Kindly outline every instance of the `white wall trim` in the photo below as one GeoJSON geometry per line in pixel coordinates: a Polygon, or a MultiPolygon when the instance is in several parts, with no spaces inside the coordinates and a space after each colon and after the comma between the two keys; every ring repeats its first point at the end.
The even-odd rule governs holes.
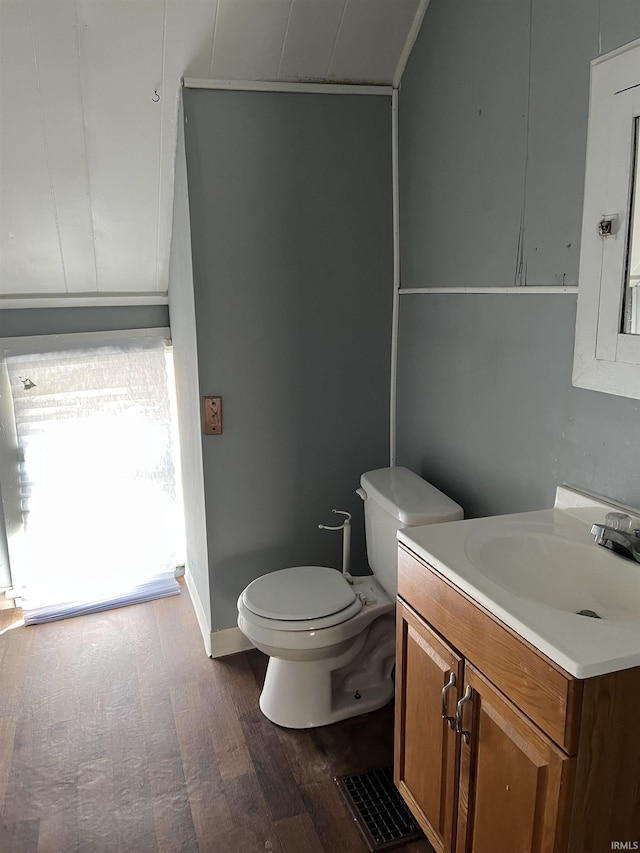
{"type": "Polygon", "coordinates": [[[115,340],[132,339],[147,337],[162,337],[166,340],[170,339],[170,329],[166,327],[110,331],[88,332],[25,336],[0,338],[0,356],[5,355],[29,354],[50,351],[53,346],[55,350],[60,346],[95,346],[105,342],[111,342],[115,340]]]}
{"type": "Polygon", "coordinates": [[[391,104],[392,160],[392,217],[393,239],[393,294],[390,381],[390,417],[389,430],[390,452],[390,468],[396,465],[397,404],[397,376],[398,354],[400,272],[399,204],[399,163],[398,104],[398,90],[394,88],[391,104]]]}
{"type": "Polygon", "coordinates": [[[204,606],[201,601],[194,581],[188,566],[186,566],[184,576],[187,589],[191,599],[196,617],[203,639],[205,650],[208,657],[212,657],[212,635],[205,612],[204,606]]]}
{"type": "Polygon", "coordinates": [[[214,658],[219,658],[245,651],[254,648],[252,644],[238,627],[229,628],[211,632],[210,639],[210,643],[211,651],[210,656],[214,658]]]}
{"type": "Polygon", "coordinates": [[[394,88],[399,88],[402,76],[404,72],[408,59],[416,40],[430,0],[420,0],[420,2],[413,21],[402,52],[395,71],[393,82],[394,88]]]}
{"type": "Polygon", "coordinates": [[[184,78],[183,82],[184,88],[211,89],[236,91],[281,92],[305,94],[362,95],[379,95],[392,96],[393,86],[383,85],[298,82],[231,80],[224,80],[197,78],[184,78]]]}
{"type": "Polygon", "coordinates": [[[0,295],[0,310],[5,309],[60,308],[83,307],[100,307],[146,305],[168,305],[168,295],[164,293],[115,293],[111,294],[83,293],[84,294],[19,296],[15,295],[0,295]]]}
{"type": "MultiPolygon", "coordinates": [[[[166,294],[151,295],[135,294],[115,294],[107,296],[94,296],[90,295],[74,296],[36,296],[14,297],[0,296],[0,309],[15,309],[126,306],[137,305],[168,305],[169,300],[166,294]]],[[[419,288],[399,288],[399,294],[434,293],[478,293],[527,294],[557,293],[575,294],[579,291],[577,286],[529,286],[519,287],[441,287],[419,288]]],[[[396,210],[394,208],[394,239],[397,232],[396,210]]],[[[397,182],[397,149],[395,153],[396,158],[394,176],[397,182]]],[[[397,186],[394,186],[394,204],[397,204],[397,186]]],[[[396,247],[394,243],[394,276],[396,260],[396,247]]],[[[392,121],[397,123],[397,111],[392,121]]],[[[397,126],[394,132],[397,134],[397,126]]]]}
{"type": "Polygon", "coordinates": [[[414,294],[512,294],[523,295],[558,294],[574,295],[578,293],[578,286],[529,286],[517,287],[442,287],[420,288],[399,288],[399,295],[414,294]]]}

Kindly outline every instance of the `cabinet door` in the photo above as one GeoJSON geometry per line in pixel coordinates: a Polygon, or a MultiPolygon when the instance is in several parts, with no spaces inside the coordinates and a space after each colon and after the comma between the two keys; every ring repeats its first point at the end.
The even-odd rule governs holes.
{"type": "Polygon", "coordinates": [[[450,853],[454,848],[455,816],[458,776],[458,758],[459,740],[453,728],[453,721],[462,675],[462,659],[410,608],[399,601],[397,626],[396,708],[395,757],[394,777],[396,785],[437,852],[450,853]],[[443,715],[443,709],[451,724],[443,715]]]}
{"type": "Polygon", "coordinates": [[[495,853],[500,850],[515,853],[558,853],[566,849],[569,811],[568,800],[571,794],[575,760],[563,752],[491,684],[467,662],[465,666],[465,693],[470,686],[470,701],[465,703],[461,717],[463,736],[461,747],[457,853],[495,853]]]}

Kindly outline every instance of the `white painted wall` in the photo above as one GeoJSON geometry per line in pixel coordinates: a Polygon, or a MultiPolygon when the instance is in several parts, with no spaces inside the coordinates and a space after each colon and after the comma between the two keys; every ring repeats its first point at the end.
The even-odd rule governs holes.
{"type": "MultiPolygon", "coordinates": [[[[10,554],[14,557],[14,566],[19,565],[20,551],[23,535],[23,526],[20,497],[19,462],[15,419],[10,385],[5,361],[3,357],[0,361],[0,482],[2,483],[0,517],[0,522],[3,522],[0,544],[0,587],[12,585],[10,566],[10,554]]],[[[13,584],[19,586],[19,579],[13,577],[13,584]]]]}
{"type": "Polygon", "coordinates": [[[179,86],[181,77],[337,81],[388,83],[398,80],[429,0],[76,0],[0,0],[0,26],[0,300],[11,295],[46,294],[162,294],[167,292],[179,86]]]}
{"type": "Polygon", "coordinates": [[[191,248],[191,237],[182,109],[180,109],[177,140],[175,189],[173,209],[173,232],[171,242],[171,260],[169,268],[169,304],[178,413],[187,558],[186,579],[202,633],[207,654],[211,654],[211,614],[209,584],[209,564],[206,531],[205,500],[200,419],[200,398],[191,248]]]}
{"type": "Polygon", "coordinates": [[[0,491],[0,589],[9,587],[12,585],[10,565],[3,507],[2,503],[1,490],[0,491]]]}

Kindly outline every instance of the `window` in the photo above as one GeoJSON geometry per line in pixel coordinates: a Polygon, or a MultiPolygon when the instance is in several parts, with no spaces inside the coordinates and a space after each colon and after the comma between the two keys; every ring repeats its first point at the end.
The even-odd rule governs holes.
{"type": "Polygon", "coordinates": [[[5,357],[11,386],[20,456],[20,493],[25,547],[20,558],[26,623],[40,621],[179,592],[173,573],[181,555],[182,516],[177,487],[172,416],[166,366],[167,351],[162,337],[155,335],[94,345],[5,357]]]}
{"type": "Polygon", "coordinates": [[[593,61],[591,73],[591,89],[580,266],[579,288],[574,360],[573,385],[640,399],[640,337],[629,324],[630,308],[634,310],[637,285],[630,268],[640,243],[640,215],[633,216],[634,174],[638,167],[638,118],[640,114],[640,39],[593,61]]]}

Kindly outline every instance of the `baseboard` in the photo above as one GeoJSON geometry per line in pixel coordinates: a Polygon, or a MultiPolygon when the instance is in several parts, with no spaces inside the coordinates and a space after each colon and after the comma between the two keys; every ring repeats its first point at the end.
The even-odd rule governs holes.
{"type": "Polygon", "coordinates": [[[240,630],[237,626],[226,629],[212,632],[210,637],[211,657],[217,658],[242,652],[253,648],[252,644],[240,630]]]}
{"type": "Polygon", "coordinates": [[[206,653],[208,657],[212,657],[212,647],[211,643],[212,635],[207,617],[192,576],[187,566],[184,575],[185,581],[202,635],[206,653]]]}

